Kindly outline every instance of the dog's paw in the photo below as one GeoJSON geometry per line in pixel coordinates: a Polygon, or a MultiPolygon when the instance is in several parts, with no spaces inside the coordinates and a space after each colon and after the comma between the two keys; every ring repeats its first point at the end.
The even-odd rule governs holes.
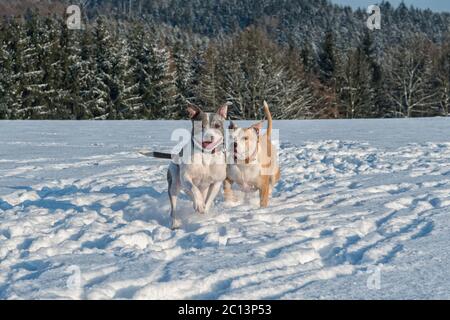
{"type": "Polygon", "coordinates": [[[201,203],[194,203],[194,210],[199,213],[201,214],[205,214],[205,204],[201,203]]]}
{"type": "Polygon", "coordinates": [[[199,207],[197,212],[199,212],[197,213],[204,215],[202,214],[206,214],[206,208],[204,206],[200,206],[202,207],[199,207]]]}
{"type": "Polygon", "coordinates": [[[224,201],[226,205],[231,206],[239,204],[241,201],[241,199],[237,194],[233,193],[234,194],[229,194],[224,197],[224,201]]]}
{"type": "Polygon", "coordinates": [[[181,225],[181,221],[178,219],[172,219],[171,225],[171,229],[174,230],[180,229],[182,224],[181,225]]]}
{"type": "Polygon", "coordinates": [[[208,205],[206,205],[205,208],[204,213],[207,214],[211,211],[211,207],[214,205],[212,204],[208,205]]]}

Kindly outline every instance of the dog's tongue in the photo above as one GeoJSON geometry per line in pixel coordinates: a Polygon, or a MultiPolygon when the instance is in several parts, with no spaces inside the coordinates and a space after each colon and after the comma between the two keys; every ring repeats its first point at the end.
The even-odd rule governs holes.
{"type": "Polygon", "coordinates": [[[206,149],[210,149],[213,145],[214,144],[210,141],[203,141],[202,143],[202,147],[206,149]]]}

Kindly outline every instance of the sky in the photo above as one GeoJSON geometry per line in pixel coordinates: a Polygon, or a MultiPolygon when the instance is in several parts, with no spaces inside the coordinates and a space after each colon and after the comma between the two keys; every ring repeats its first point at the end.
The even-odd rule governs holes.
{"type": "MultiPolygon", "coordinates": [[[[403,0],[407,6],[412,5],[419,8],[429,8],[434,11],[443,11],[450,12],[450,0],[403,0]]],[[[366,8],[370,5],[379,3],[382,0],[330,0],[334,3],[345,5],[349,5],[355,8],[362,7],[366,8]]],[[[396,7],[403,1],[400,0],[389,0],[390,3],[396,7]]]]}

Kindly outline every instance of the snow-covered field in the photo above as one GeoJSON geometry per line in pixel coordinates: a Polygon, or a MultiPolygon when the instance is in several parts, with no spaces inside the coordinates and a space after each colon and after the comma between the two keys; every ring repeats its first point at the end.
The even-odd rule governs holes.
{"type": "Polygon", "coordinates": [[[170,231],[169,226],[166,174],[167,162],[141,157],[135,150],[145,148],[170,151],[170,134],[175,127],[189,127],[188,122],[0,122],[0,299],[49,298],[100,299],[229,299],[267,299],[424,298],[450,298],[450,118],[406,120],[300,121],[275,122],[275,127],[280,129],[282,179],[276,188],[270,209],[259,209],[251,198],[234,207],[225,207],[220,196],[212,213],[205,216],[193,214],[191,202],[184,196],[179,203],[183,224],[182,230],[170,231]]]}

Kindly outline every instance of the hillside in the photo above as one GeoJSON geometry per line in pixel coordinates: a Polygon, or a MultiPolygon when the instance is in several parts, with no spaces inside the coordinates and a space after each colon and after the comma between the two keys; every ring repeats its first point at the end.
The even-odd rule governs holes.
{"type": "Polygon", "coordinates": [[[51,16],[55,15],[62,16],[67,6],[66,1],[54,0],[19,0],[21,1],[13,0],[0,0],[0,17],[3,16],[3,17],[18,16],[24,15],[30,10],[39,12],[42,16],[51,16]]]}
{"type": "Polygon", "coordinates": [[[16,2],[0,0],[4,15],[0,29],[0,73],[0,119],[183,119],[186,100],[212,109],[225,101],[233,102],[231,116],[236,119],[261,117],[260,106],[265,98],[273,107],[274,117],[281,119],[320,118],[358,118],[448,116],[450,103],[450,46],[448,41],[450,14],[409,8],[404,5],[394,8],[387,2],[381,4],[382,30],[369,31],[366,25],[367,12],[334,5],[327,1],[305,0],[286,1],[270,0],[196,0],[192,1],[172,0],[150,1],[140,0],[82,1],[84,30],[68,31],[62,18],[66,1],[46,1],[16,2]],[[9,19],[18,14],[23,14],[23,19],[9,19]]]}

